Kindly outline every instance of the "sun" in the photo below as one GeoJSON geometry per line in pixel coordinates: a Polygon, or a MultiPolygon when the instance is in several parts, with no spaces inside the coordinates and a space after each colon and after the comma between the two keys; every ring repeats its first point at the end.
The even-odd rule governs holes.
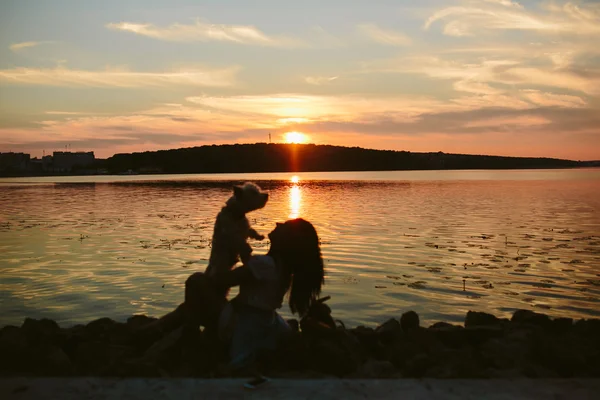
{"type": "Polygon", "coordinates": [[[285,142],[291,144],[297,144],[306,143],[308,139],[306,135],[300,132],[294,131],[290,132],[288,132],[284,134],[285,142]]]}

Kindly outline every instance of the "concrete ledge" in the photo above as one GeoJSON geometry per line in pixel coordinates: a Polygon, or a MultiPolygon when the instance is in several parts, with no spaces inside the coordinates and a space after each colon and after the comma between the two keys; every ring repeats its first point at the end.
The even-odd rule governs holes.
{"type": "Polygon", "coordinates": [[[191,400],[206,399],[234,399],[257,398],[282,399],[397,399],[548,399],[594,399],[600,392],[600,379],[569,379],[557,380],[535,379],[499,380],[434,380],[430,379],[364,380],[331,379],[309,380],[275,379],[266,386],[253,391],[242,388],[245,379],[142,379],[62,378],[2,378],[0,382],[0,398],[5,400],[48,399],[74,400],[85,399],[138,399],[142,400],[163,399],[191,400]]]}

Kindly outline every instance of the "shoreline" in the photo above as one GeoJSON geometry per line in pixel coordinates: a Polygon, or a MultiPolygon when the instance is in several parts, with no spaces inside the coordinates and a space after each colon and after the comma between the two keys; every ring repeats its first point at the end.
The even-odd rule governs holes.
{"type": "MultiPolygon", "coordinates": [[[[340,321],[326,327],[328,321],[333,321],[329,315],[323,320],[326,324],[317,326],[288,319],[293,332],[285,337],[280,348],[266,358],[265,371],[272,378],[313,379],[341,378],[352,379],[427,378],[498,379],[533,378],[600,378],[600,319],[551,318],[546,315],[528,310],[517,310],[510,319],[501,319],[486,313],[469,311],[465,318],[464,326],[438,322],[428,327],[421,327],[417,313],[409,311],[397,319],[392,318],[375,327],[346,328],[340,321]]],[[[232,376],[219,373],[219,366],[227,360],[226,349],[218,347],[201,332],[186,332],[182,327],[160,337],[139,336],[140,330],[157,319],[135,314],[124,323],[116,322],[109,318],[101,318],[83,325],[61,328],[51,319],[36,320],[27,318],[20,327],[8,325],[0,328],[0,352],[5,355],[0,366],[0,377],[81,377],[85,376],[110,377],[228,378],[232,376]]]]}

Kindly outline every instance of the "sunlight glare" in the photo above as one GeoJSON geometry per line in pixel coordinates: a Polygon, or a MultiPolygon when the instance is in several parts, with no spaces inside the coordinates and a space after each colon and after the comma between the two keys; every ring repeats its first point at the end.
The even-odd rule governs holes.
{"type": "Polygon", "coordinates": [[[299,177],[296,175],[295,175],[291,177],[290,180],[291,182],[296,184],[297,183],[299,182],[299,177]]]}
{"type": "Polygon", "coordinates": [[[295,144],[306,143],[307,141],[307,136],[304,134],[300,132],[292,131],[293,132],[289,132],[285,133],[285,142],[291,144],[295,144]]]}
{"type": "Polygon", "coordinates": [[[301,190],[298,185],[294,184],[290,189],[290,213],[288,218],[293,219],[298,218],[300,213],[301,197],[301,190]]]}

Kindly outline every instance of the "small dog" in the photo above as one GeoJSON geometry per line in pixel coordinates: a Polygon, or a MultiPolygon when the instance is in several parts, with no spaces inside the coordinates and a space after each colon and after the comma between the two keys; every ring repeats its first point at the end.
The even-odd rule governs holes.
{"type": "Polygon", "coordinates": [[[232,196],[218,214],[215,223],[210,257],[208,266],[205,272],[210,277],[231,270],[241,257],[242,262],[246,262],[252,253],[252,249],[247,241],[248,237],[261,241],[265,237],[252,228],[246,216],[247,213],[264,207],[268,200],[268,194],[261,191],[260,187],[253,183],[248,182],[241,186],[234,186],[232,196]]]}

